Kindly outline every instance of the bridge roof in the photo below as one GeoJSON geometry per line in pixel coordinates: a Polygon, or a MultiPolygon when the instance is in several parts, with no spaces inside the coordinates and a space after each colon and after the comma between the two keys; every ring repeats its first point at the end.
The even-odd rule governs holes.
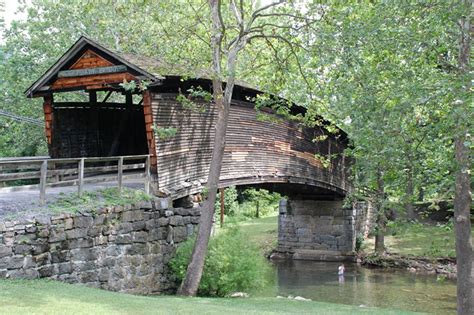
{"type": "MultiPolygon", "coordinates": [[[[54,85],[62,73],[68,72],[88,49],[92,50],[100,56],[109,61],[111,65],[121,65],[126,67],[126,74],[123,78],[129,80],[128,78],[151,81],[150,87],[156,86],[160,86],[164,80],[185,77],[201,80],[211,81],[211,72],[207,69],[193,69],[185,64],[178,65],[169,63],[160,59],[142,55],[122,53],[117,52],[110,49],[85,36],[81,36],[64,54],[59,60],[55,63],[38,79],[24,92],[27,97],[39,97],[51,93],[79,90],[88,90],[97,89],[97,85],[90,86],[80,85],[69,87],[58,87],[54,85]]],[[[255,95],[265,93],[245,82],[240,80],[236,80],[236,89],[246,94],[255,95]]],[[[305,114],[306,108],[293,103],[291,109],[294,114],[298,113],[305,114]]],[[[118,84],[123,82],[122,76],[120,79],[103,86],[108,86],[117,89],[121,88],[118,84]]],[[[339,127],[341,139],[347,139],[347,134],[339,127]]],[[[331,124],[321,117],[323,124],[331,124]]],[[[278,96],[274,96],[280,99],[284,99],[278,96]]],[[[100,69],[93,67],[90,69],[100,69]]],[[[114,68],[112,67],[102,67],[105,68],[114,68]]]]}

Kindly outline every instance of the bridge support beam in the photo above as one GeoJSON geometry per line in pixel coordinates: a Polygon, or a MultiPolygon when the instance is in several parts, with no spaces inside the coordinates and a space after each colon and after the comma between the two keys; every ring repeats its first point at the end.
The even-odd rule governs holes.
{"type": "Polygon", "coordinates": [[[345,260],[353,260],[355,257],[355,244],[356,238],[362,217],[366,214],[364,207],[357,206],[344,209],[342,200],[305,200],[291,199],[280,201],[278,252],[294,259],[321,260],[332,260],[336,261],[345,260]]]}

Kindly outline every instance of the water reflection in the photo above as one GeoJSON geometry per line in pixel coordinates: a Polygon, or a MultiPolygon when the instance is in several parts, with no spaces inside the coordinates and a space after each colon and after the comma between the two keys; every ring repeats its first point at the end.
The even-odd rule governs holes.
{"type": "MultiPolygon", "coordinates": [[[[297,295],[319,301],[347,304],[372,306],[414,311],[444,314],[456,312],[456,291],[455,282],[451,281],[440,282],[436,281],[436,276],[417,275],[403,270],[391,270],[369,269],[360,267],[355,264],[346,264],[344,275],[338,275],[338,263],[302,261],[275,261],[274,266],[274,275],[276,282],[276,294],[282,296],[297,295]]],[[[266,290],[262,295],[271,295],[275,293],[273,290],[266,290]]]]}

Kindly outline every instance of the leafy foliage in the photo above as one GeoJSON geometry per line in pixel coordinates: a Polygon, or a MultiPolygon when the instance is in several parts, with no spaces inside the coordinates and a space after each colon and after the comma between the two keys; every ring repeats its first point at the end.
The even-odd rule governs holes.
{"type": "Polygon", "coordinates": [[[177,134],[178,130],[177,128],[173,127],[159,127],[155,125],[153,127],[154,134],[161,140],[167,140],[173,137],[177,134]]]}
{"type": "MultiPolygon", "coordinates": [[[[245,292],[263,287],[265,283],[265,275],[269,267],[267,263],[253,243],[247,241],[246,236],[241,233],[237,227],[233,227],[224,231],[210,240],[208,253],[206,257],[203,275],[199,287],[198,294],[201,296],[225,296],[238,291],[245,292]]],[[[171,268],[180,282],[184,278],[194,245],[194,239],[190,239],[178,247],[176,255],[170,263],[171,268]]]]}

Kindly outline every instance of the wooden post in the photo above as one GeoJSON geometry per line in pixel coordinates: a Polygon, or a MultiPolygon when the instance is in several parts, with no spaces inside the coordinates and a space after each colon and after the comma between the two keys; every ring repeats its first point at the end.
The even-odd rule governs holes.
{"type": "Polygon", "coordinates": [[[143,93],[143,110],[145,122],[146,135],[147,139],[148,148],[148,152],[150,155],[150,171],[157,175],[157,156],[155,140],[154,131],[153,129],[154,123],[152,105],[152,99],[151,94],[149,90],[145,90],[143,93]]]}
{"type": "Polygon", "coordinates": [[[118,182],[119,192],[123,191],[122,190],[123,182],[123,157],[119,157],[118,162],[118,182]]]}
{"type": "MultiPolygon", "coordinates": [[[[43,108],[44,112],[45,120],[45,133],[48,146],[48,149],[52,149],[50,147],[52,143],[52,136],[53,114],[53,98],[52,94],[49,94],[44,96],[43,108]]],[[[51,150],[50,153],[51,155],[51,150]]]]}
{"type": "Polygon", "coordinates": [[[96,91],[89,91],[89,103],[92,105],[96,105],[97,103],[97,95],[96,91]]]}
{"type": "Polygon", "coordinates": [[[151,180],[150,165],[150,157],[149,154],[146,158],[145,163],[145,178],[144,183],[145,187],[145,191],[148,195],[150,192],[150,184],[151,180]]]}
{"type": "Polygon", "coordinates": [[[82,158],[79,160],[78,167],[78,194],[80,198],[82,196],[83,188],[84,170],[84,158],[82,158]]]}
{"type": "Polygon", "coordinates": [[[45,203],[46,191],[47,171],[48,164],[47,160],[44,160],[42,163],[40,171],[40,205],[44,205],[45,203]]]}
{"type": "Polygon", "coordinates": [[[223,227],[224,221],[224,188],[220,188],[220,223],[221,227],[223,227]]]}

